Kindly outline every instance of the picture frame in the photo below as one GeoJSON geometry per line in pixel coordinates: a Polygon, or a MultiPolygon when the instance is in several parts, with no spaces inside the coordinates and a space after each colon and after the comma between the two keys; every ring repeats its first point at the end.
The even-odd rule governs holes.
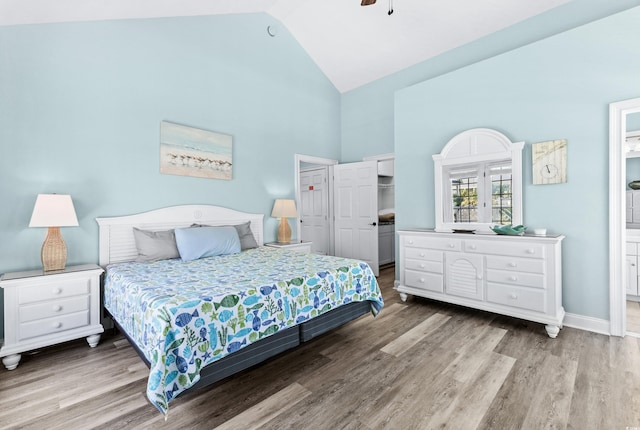
{"type": "Polygon", "coordinates": [[[233,140],[231,135],[224,134],[165,121],[160,122],[160,173],[164,174],[226,180],[231,180],[233,176],[233,140]]]}

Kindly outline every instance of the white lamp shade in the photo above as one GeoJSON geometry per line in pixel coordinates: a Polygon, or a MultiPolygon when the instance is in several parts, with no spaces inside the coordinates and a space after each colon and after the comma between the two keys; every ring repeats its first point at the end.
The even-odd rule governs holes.
{"type": "Polygon", "coordinates": [[[38,194],[29,225],[29,227],[54,227],[77,226],[79,225],[71,197],[70,195],[48,194],[38,194]]]}
{"type": "Polygon", "coordinates": [[[295,201],[290,199],[276,199],[273,208],[271,216],[278,218],[290,218],[298,216],[295,201]]]}

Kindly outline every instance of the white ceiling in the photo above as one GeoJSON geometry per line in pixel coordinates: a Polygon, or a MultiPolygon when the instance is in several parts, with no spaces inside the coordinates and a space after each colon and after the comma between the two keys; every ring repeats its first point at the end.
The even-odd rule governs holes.
{"type": "Polygon", "coordinates": [[[340,92],[348,91],[433,57],[568,2],[570,0],[395,0],[393,15],[388,15],[389,0],[379,0],[372,6],[360,7],[360,0],[37,0],[0,0],[0,25],[99,20],[264,12],[279,20],[298,41],[340,92]]]}

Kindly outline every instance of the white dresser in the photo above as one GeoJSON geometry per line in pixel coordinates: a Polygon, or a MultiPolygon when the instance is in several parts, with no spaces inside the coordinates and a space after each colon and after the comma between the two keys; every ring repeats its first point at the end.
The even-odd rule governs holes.
{"type": "Polygon", "coordinates": [[[402,230],[398,232],[399,242],[399,282],[396,288],[404,302],[409,294],[489,311],[537,322],[543,323],[549,336],[555,339],[562,325],[565,313],[562,302],[561,245],[564,236],[508,236],[488,234],[440,233],[429,230],[402,230]]]}
{"type": "Polygon", "coordinates": [[[95,347],[99,341],[104,328],[100,323],[100,279],[103,269],[93,264],[79,266],[72,266],[58,272],[46,274],[41,270],[7,273],[0,278],[0,286],[4,291],[4,311],[5,333],[4,345],[0,349],[0,357],[3,357],[3,363],[8,370],[16,369],[21,357],[20,353],[74,339],[85,337],[91,347],[95,347]]]}

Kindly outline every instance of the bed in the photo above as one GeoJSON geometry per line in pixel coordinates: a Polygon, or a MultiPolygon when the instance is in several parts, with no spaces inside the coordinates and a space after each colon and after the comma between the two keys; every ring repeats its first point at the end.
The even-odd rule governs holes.
{"type": "Polygon", "coordinates": [[[104,285],[104,309],[127,338],[150,369],[147,390],[148,400],[166,416],[171,401],[184,390],[213,383],[307,341],[366,313],[377,315],[384,303],[375,277],[367,264],[356,260],[302,253],[263,246],[263,215],[245,213],[217,206],[201,205],[185,205],[166,208],[129,216],[98,218],[100,245],[100,265],[106,269],[104,285]],[[166,239],[168,231],[172,233],[179,252],[178,258],[154,258],[146,258],[145,249],[141,249],[141,236],[166,239]],[[235,234],[230,242],[233,249],[211,256],[190,255],[193,247],[184,237],[199,243],[222,243],[235,234]]]}

